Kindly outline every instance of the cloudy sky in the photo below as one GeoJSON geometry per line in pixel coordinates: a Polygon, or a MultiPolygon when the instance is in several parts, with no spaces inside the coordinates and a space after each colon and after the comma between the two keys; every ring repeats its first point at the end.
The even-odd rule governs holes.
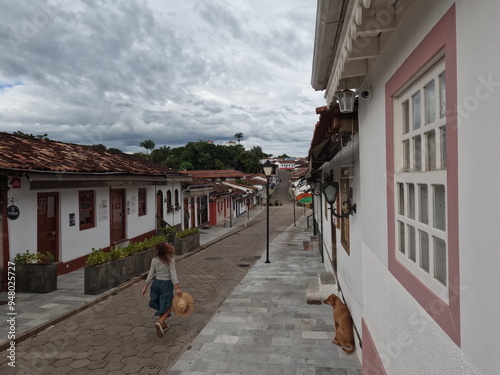
{"type": "Polygon", "coordinates": [[[97,0],[65,1],[61,0],[27,1],[0,0],[0,131],[10,132],[19,131],[38,135],[47,133],[50,139],[81,144],[102,144],[129,152],[146,151],[138,144],[147,139],[153,140],[157,146],[180,147],[191,141],[212,140],[218,145],[234,139],[234,134],[240,132],[245,136],[242,143],[247,149],[257,146],[274,155],[307,156],[316,119],[315,108],[324,105],[323,92],[315,92],[310,85],[315,25],[316,0],[187,0],[101,1],[97,0]]]}

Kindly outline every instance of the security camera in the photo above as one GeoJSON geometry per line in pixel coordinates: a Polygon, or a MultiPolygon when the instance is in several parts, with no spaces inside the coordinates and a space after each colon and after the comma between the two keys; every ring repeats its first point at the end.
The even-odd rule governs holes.
{"type": "Polygon", "coordinates": [[[369,88],[363,89],[360,92],[360,97],[364,99],[371,99],[372,97],[372,87],[370,86],[369,88]]]}

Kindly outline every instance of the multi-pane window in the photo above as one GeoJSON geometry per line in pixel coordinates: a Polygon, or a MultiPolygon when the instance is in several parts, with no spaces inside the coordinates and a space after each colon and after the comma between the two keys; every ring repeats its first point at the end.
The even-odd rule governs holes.
{"type": "Polygon", "coordinates": [[[395,188],[397,251],[396,259],[434,292],[446,300],[448,281],[447,214],[446,127],[446,89],[445,62],[444,58],[436,63],[419,78],[394,99],[395,117],[394,123],[396,172],[395,177],[395,188]]]}
{"type": "MultiPolygon", "coordinates": [[[[347,254],[350,254],[350,222],[349,217],[340,219],[341,238],[341,242],[347,254]]],[[[339,203],[347,201],[350,198],[351,192],[348,178],[340,178],[340,198],[339,203]]],[[[339,210],[338,213],[344,213],[343,211],[339,210]]]]}
{"type": "Polygon", "coordinates": [[[146,215],[146,189],[144,188],[139,188],[138,195],[138,216],[142,216],[146,215]]]}
{"type": "Polygon", "coordinates": [[[173,209],[172,200],[172,194],[171,190],[167,190],[166,198],[167,210],[171,210],[173,209]]]}
{"type": "Polygon", "coordinates": [[[175,189],[174,197],[175,201],[175,207],[178,208],[180,207],[179,196],[179,190],[177,189],[175,189]]]}
{"type": "Polygon", "coordinates": [[[95,199],[93,190],[86,191],[79,191],[79,216],[80,230],[91,228],[95,226],[95,199]]]}

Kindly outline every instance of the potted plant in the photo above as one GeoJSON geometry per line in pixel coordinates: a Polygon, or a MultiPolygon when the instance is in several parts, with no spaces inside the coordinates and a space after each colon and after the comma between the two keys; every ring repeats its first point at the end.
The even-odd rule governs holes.
{"type": "Polygon", "coordinates": [[[20,293],[49,293],[57,289],[57,263],[54,263],[54,258],[52,254],[38,252],[32,253],[28,250],[25,251],[27,252],[15,254],[14,262],[16,265],[16,291],[20,293]]]}

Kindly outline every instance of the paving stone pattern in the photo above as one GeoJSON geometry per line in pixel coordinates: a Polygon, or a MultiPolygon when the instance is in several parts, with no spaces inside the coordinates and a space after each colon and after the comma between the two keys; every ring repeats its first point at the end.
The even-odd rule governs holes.
{"type": "Polygon", "coordinates": [[[331,306],[307,305],[305,297],[308,279],[317,276],[324,266],[318,262],[319,254],[303,250],[302,239],[312,235],[302,227],[291,227],[272,242],[271,263],[266,263],[264,258],[260,259],[230,295],[194,341],[192,345],[166,374],[175,375],[219,374],[246,374],[355,375],[361,374],[360,365],[356,355],[347,355],[331,342],[333,335],[331,306]]]}

